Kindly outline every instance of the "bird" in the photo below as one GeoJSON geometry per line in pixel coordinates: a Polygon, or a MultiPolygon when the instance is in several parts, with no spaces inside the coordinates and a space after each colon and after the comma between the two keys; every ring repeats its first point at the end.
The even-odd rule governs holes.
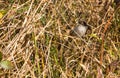
{"type": "Polygon", "coordinates": [[[79,24],[73,28],[72,33],[72,35],[82,36],[81,37],[85,35],[89,27],[90,26],[85,23],[87,22],[82,22],[82,24],[79,24]]]}

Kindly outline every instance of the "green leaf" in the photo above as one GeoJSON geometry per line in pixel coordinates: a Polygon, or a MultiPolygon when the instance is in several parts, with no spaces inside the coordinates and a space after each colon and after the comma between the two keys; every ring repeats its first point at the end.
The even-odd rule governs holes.
{"type": "Polygon", "coordinates": [[[12,69],[13,67],[13,65],[11,61],[5,60],[0,62],[0,66],[5,69],[12,69]]]}
{"type": "Polygon", "coordinates": [[[3,16],[3,15],[0,11],[0,20],[3,16]]]}
{"type": "Polygon", "coordinates": [[[93,34],[95,33],[89,35],[92,36],[90,37],[97,38],[97,34],[93,34]]]}
{"type": "Polygon", "coordinates": [[[0,12],[3,16],[4,15],[7,13],[7,10],[0,10],[0,12]]]}

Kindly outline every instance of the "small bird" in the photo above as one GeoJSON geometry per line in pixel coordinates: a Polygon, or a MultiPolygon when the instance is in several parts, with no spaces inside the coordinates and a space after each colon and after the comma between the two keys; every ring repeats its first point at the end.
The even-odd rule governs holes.
{"type": "Polygon", "coordinates": [[[73,28],[72,33],[78,36],[84,36],[86,33],[89,27],[86,23],[87,22],[83,22],[83,24],[80,24],[73,28]]]}

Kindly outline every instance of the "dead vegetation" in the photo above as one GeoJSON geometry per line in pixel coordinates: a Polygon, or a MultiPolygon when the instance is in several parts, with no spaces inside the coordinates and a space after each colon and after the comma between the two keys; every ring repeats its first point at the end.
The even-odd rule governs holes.
{"type": "Polygon", "coordinates": [[[20,0],[16,1],[12,0],[5,0],[0,2],[0,9],[5,12],[4,16],[0,20],[0,50],[3,55],[3,60],[5,59],[9,60],[14,64],[14,69],[8,70],[1,68],[0,76],[4,78],[119,78],[120,76],[120,19],[120,11],[118,8],[116,12],[115,6],[116,6],[113,0],[20,0]],[[75,27],[79,21],[84,21],[89,24],[91,28],[86,33],[85,37],[81,37],[71,36],[70,32],[74,26],[75,27]]]}

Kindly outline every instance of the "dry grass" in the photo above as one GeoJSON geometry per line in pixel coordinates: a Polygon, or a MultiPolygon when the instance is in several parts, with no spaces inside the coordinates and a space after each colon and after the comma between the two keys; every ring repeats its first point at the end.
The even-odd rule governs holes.
{"type": "Polygon", "coordinates": [[[5,0],[0,2],[0,9],[7,11],[2,19],[2,23],[0,26],[0,50],[3,54],[3,60],[7,59],[13,62],[14,68],[11,70],[0,69],[0,74],[1,78],[104,78],[102,77],[109,78],[120,78],[120,59],[119,61],[120,53],[120,13],[119,9],[114,15],[114,5],[112,0],[101,0],[103,2],[99,2],[99,0],[21,0],[17,1],[11,0],[5,0]],[[75,36],[71,36],[69,33],[72,29],[72,28],[76,26],[78,21],[83,21],[83,20],[87,22],[92,28],[88,31],[85,37],[81,38],[75,36]],[[113,17],[108,24],[108,21],[111,16],[113,17]],[[102,38],[102,34],[106,35],[102,38]],[[103,43],[103,48],[100,47],[103,43]],[[104,40],[104,42],[101,41],[104,40]]]}

